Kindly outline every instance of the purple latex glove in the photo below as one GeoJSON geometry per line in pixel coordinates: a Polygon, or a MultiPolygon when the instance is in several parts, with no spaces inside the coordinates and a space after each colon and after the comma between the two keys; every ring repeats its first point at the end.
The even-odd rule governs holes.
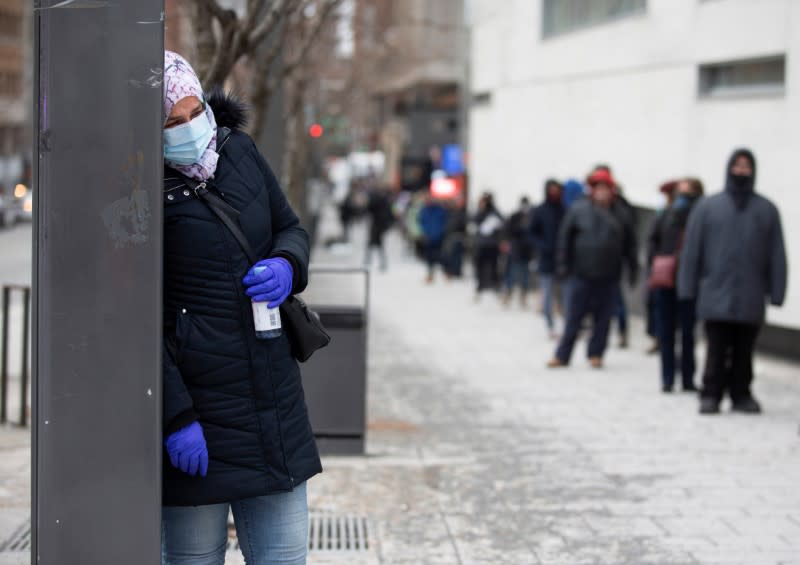
{"type": "Polygon", "coordinates": [[[209,461],[207,447],[202,428],[199,422],[195,422],[171,434],[164,442],[172,465],[193,477],[199,473],[201,477],[206,477],[209,461]]]}
{"type": "Polygon", "coordinates": [[[280,306],[290,294],[293,286],[293,270],[290,263],[286,259],[280,258],[271,258],[259,262],[253,266],[243,280],[243,284],[247,287],[246,294],[257,302],[269,302],[268,307],[273,308],[280,306]]]}

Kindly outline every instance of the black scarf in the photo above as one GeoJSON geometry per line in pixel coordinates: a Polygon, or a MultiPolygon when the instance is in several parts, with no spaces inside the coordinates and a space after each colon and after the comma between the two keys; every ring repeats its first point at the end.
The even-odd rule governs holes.
{"type": "Polygon", "coordinates": [[[726,172],[726,181],[725,190],[732,198],[736,206],[740,210],[745,209],[754,194],[756,174],[756,162],[753,153],[747,149],[739,149],[734,152],[729,160],[726,172]],[[744,176],[734,175],[731,170],[737,159],[742,156],[748,158],[752,164],[753,176],[744,176]]]}

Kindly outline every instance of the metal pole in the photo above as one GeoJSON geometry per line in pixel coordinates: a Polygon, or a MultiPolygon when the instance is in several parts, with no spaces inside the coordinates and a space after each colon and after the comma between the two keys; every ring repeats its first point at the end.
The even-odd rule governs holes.
{"type": "Polygon", "coordinates": [[[35,180],[32,343],[33,347],[31,563],[39,565],[155,565],[161,561],[161,451],[162,248],[164,0],[88,1],[36,0],[34,16],[35,139],[33,148],[35,180]]]}
{"type": "Polygon", "coordinates": [[[8,286],[3,286],[2,316],[2,355],[0,355],[0,423],[5,423],[7,419],[8,385],[8,366],[9,332],[10,289],[8,286]]]}
{"type": "Polygon", "coordinates": [[[30,307],[31,291],[29,287],[23,288],[23,324],[22,347],[22,357],[20,399],[20,407],[19,426],[24,427],[27,423],[27,411],[29,372],[29,347],[30,317],[30,307]]]}

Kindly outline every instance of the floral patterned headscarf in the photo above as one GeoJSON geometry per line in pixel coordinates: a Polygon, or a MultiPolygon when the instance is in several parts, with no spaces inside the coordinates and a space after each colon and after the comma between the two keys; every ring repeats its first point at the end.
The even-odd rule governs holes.
{"type": "Polygon", "coordinates": [[[169,166],[194,179],[203,181],[208,179],[214,175],[216,169],[219,156],[216,152],[217,126],[213,112],[210,107],[206,104],[202,87],[198,78],[191,66],[182,56],[170,51],[165,51],[164,76],[164,94],[163,105],[165,122],[175,104],[180,100],[189,96],[195,96],[205,103],[205,112],[213,131],[213,135],[204,153],[196,163],[189,165],[181,165],[165,160],[169,166]]]}

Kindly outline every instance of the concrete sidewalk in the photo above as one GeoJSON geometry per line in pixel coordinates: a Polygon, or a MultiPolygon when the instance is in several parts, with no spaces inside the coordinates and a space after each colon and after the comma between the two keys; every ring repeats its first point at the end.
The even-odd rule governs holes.
{"type": "MultiPolygon", "coordinates": [[[[657,358],[644,356],[645,341],[634,339],[629,351],[610,350],[605,371],[590,371],[579,346],[571,369],[551,372],[543,368],[554,347],[547,339],[543,321],[531,310],[503,309],[492,295],[474,305],[471,282],[423,284],[424,267],[404,255],[395,239],[389,274],[374,273],[370,332],[368,456],[325,458],[325,472],[309,484],[310,504],[314,511],[367,518],[369,549],[313,552],[311,564],[603,564],[800,564],[800,436],[800,370],[794,365],[759,357],[755,390],[766,411],[759,418],[726,414],[700,418],[695,396],[661,394],[657,358]]],[[[0,541],[28,514],[27,432],[0,428],[0,541]]],[[[321,262],[356,262],[364,251],[359,248],[349,257],[318,256],[321,262]]],[[[237,552],[230,552],[227,564],[243,563],[237,552]]],[[[26,563],[7,554],[0,564],[26,563]]],[[[643,334],[634,324],[632,336],[643,334]]]]}
{"type": "MultiPolygon", "coordinates": [[[[368,458],[326,459],[326,472],[310,485],[311,505],[368,516],[373,524],[375,551],[368,563],[449,564],[703,563],[776,564],[800,563],[800,436],[800,372],[796,365],[759,357],[755,392],[765,407],[765,415],[754,417],[726,413],[716,417],[699,417],[695,395],[660,393],[658,358],[644,356],[645,339],[634,339],[629,351],[610,350],[605,371],[589,370],[582,345],[576,351],[572,369],[549,371],[543,368],[553,349],[541,320],[533,311],[505,310],[492,295],[474,305],[471,282],[423,284],[424,267],[409,260],[397,262],[397,252],[389,274],[375,273],[371,323],[368,458]]],[[[634,323],[632,336],[643,335],[641,324],[634,323]]]]}

